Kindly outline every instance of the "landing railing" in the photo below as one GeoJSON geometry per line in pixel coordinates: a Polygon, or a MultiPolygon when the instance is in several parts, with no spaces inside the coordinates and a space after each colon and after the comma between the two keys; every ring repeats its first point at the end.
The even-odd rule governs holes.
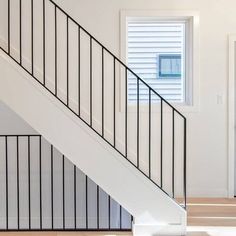
{"type": "Polygon", "coordinates": [[[35,231],[39,230],[52,231],[131,231],[132,218],[130,214],[91,180],[52,145],[45,140],[41,135],[0,135],[0,192],[1,197],[0,208],[0,231],[35,231]]]}
{"type": "Polygon", "coordinates": [[[174,198],[179,197],[184,199],[183,205],[186,206],[186,117],[129,68],[107,48],[101,43],[59,6],[51,0],[31,1],[27,2],[20,0],[17,5],[16,1],[6,0],[4,6],[6,15],[4,23],[7,33],[0,48],[7,54],[50,93],[118,152],[137,169],[165,193],[174,198]],[[137,98],[135,102],[130,101],[128,95],[128,79],[136,80],[136,92],[137,98]],[[144,100],[140,98],[140,89],[145,89],[147,94],[144,100]]]}

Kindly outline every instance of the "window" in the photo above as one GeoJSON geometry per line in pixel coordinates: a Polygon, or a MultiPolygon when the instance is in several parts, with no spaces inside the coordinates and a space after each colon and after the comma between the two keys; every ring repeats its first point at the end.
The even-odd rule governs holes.
{"type": "Polygon", "coordinates": [[[180,79],[182,74],[181,69],[181,55],[179,54],[162,54],[158,55],[158,67],[157,65],[158,71],[158,78],[176,78],[180,79]]]}
{"type": "MultiPolygon", "coordinates": [[[[186,65],[185,60],[187,51],[186,50],[186,32],[187,20],[177,19],[178,20],[158,19],[157,20],[145,18],[136,19],[128,18],[127,23],[127,54],[128,66],[139,76],[162,96],[167,100],[171,102],[186,103],[186,65]]],[[[128,89],[129,101],[133,101],[136,100],[136,89],[134,85],[136,79],[130,74],[128,82],[128,89]]],[[[141,87],[140,92],[140,96],[144,102],[148,98],[147,93],[147,89],[141,87]]]]}

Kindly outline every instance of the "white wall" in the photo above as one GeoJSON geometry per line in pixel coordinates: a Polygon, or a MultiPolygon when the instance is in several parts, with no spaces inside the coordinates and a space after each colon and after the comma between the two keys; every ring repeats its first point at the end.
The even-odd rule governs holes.
{"type": "Polygon", "coordinates": [[[119,13],[121,9],[146,9],[169,10],[189,10],[199,11],[200,19],[200,86],[199,95],[200,103],[199,110],[193,113],[185,113],[188,119],[188,196],[227,196],[227,106],[226,102],[227,92],[227,34],[236,32],[235,1],[231,0],[226,1],[220,0],[216,1],[212,0],[207,1],[201,0],[133,0],[102,0],[98,1],[92,0],[54,0],[75,18],[82,25],[112,51],[119,57],[120,49],[119,13]],[[222,102],[217,103],[217,95],[222,96],[222,102]]]}
{"type": "Polygon", "coordinates": [[[0,126],[0,134],[24,134],[36,134],[37,132],[28,124],[23,120],[14,112],[4,104],[5,103],[0,102],[0,115],[1,119],[0,126]]]}

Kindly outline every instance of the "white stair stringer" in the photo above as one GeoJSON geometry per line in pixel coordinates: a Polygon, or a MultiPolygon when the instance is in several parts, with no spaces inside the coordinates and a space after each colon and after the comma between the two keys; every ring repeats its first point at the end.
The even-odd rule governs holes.
{"type": "Polygon", "coordinates": [[[186,230],[186,211],[134,167],[129,162],[85,124],[51,94],[8,56],[2,51],[0,51],[0,99],[27,122],[42,135],[95,182],[133,215],[134,217],[133,231],[134,235],[146,236],[157,235],[184,235],[186,230]]]}

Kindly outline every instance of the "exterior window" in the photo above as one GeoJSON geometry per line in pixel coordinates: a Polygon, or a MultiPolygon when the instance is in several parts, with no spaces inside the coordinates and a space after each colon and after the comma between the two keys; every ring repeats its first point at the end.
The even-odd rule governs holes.
{"type": "MultiPolygon", "coordinates": [[[[138,19],[127,18],[127,58],[128,66],[140,77],[168,101],[172,102],[185,103],[186,101],[186,65],[185,61],[186,57],[186,42],[187,44],[186,30],[187,20],[153,20],[153,18],[142,18],[138,19]]],[[[128,92],[130,101],[134,101],[136,98],[135,78],[130,74],[128,81],[128,92]]],[[[141,87],[140,90],[140,96],[143,102],[147,101],[148,97],[147,94],[148,90],[141,87]]]]}
{"type": "Polygon", "coordinates": [[[158,78],[169,78],[173,79],[175,78],[180,79],[181,77],[181,55],[176,54],[178,55],[172,54],[173,55],[165,54],[160,54],[158,57],[158,78]]]}

